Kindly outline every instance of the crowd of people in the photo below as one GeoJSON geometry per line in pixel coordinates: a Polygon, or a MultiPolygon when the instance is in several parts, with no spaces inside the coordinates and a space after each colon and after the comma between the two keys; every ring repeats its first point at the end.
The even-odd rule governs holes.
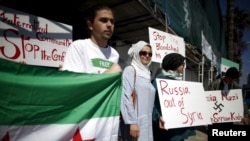
{"type": "MultiPolygon", "coordinates": [[[[151,63],[152,51],[150,44],[144,41],[139,41],[131,46],[128,51],[129,59],[128,65],[123,70],[119,62],[119,53],[111,46],[108,43],[114,31],[114,13],[108,6],[102,5],[97,5],[90,9],[86,20],[88,28],[90,32],[90,37],[87,39],[80,39],[73,42],[68,49],[62,66],[59,70],[66,71],[71,71],[81,73],[92,73],[96,74],[107,73],[122,73],[122,84],[121,106],[121,116],[120,131],[122,141],[162,141],[160,140],[169,141],[183,141],[189,137],[196,135],[195,127],[188,127],[172,129],[167,130],[164,126],[165,122],[162,116],[155,78],[169,79],[179,81],[183,79],[182,76],[185,64],[185,57],[177,53],[168,53],[163,59],[161,65],[161,69],[156,77],[152,79],[152,74],[149,68],[151,63]],[[135,92],[135,99],[130,95],[135,92]]],[[[233,69],[232,73],[230,68],[224,77],[218,79],[210,86],[209,90],[221,90],[226,91],[239,88],[232,82],[239,77],[238,73],[233,69]]]]}

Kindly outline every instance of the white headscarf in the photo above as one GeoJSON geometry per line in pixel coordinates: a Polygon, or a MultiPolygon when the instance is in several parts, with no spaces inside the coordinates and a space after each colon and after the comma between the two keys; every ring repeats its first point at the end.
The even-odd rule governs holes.
{"type": "Polygon", "coordinates": [[[151,64],[151,60],[147,65],[143,65],[141,62],[140,58],[139,53],[142,49],[146,45],[151,47],[150,44],[144,41],[139,41],[135,44],[132,44],[132,45],[128,51],[128,54],[132,60],[131,61],[131,65],[133,65],[135,67],[136,71],[136,75],[139,76],[143,77],[150,80],[151,78],[151,73],[149,69],[149,65],[151,64]]]}

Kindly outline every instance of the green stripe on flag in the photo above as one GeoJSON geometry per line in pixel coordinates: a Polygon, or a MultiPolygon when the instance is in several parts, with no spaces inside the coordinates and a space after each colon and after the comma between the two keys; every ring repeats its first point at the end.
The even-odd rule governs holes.
{"type": "Polygon", "coordinates": [[[25,65],[1,59],[0,60],[0,125],[23,125],[46,124],[54,123],[55,124],[70,124],[79,123],[83,120],[98,117],[107,117],[118,116],[120,112],[121,84],[121,73],[111,74],[94,74],[76,73],[56,70],[58,68],[50,68],[38,66],[25,65]]]}
{"type": "Polygon", "coordinates": [[[230,60],[229,60],[225,58],[221,58],[221,64],[228,67],[228,68],[231,67],[236,67],[239,71],[239,64],[230,60]]]}

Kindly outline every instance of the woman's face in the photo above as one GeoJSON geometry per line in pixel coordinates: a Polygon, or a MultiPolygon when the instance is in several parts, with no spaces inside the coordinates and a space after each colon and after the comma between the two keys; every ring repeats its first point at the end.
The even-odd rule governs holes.
{"type": "Polygon", "coordinates": [[[180,65],[175,71],[175,72],[179,73],[183,73],[184,68],[185,64],[185,62],[182,62],[184,63],[180,65]]]}
{"type": "Polygon", "coordinates": [[[139,53],[140,60],[143,65],[145,65],[149,64],[150,60],[151,62],[152,53],[151,48],[148,46],[144,46],[139,53]]]}

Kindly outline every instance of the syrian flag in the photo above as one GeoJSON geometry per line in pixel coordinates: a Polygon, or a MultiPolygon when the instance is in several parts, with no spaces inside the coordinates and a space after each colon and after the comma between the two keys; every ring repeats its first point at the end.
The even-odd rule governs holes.
{"type": "Polygon", "coordinates": [[[236,67],[239,71],[239,64],[230,60],[229,60],[225,58],[221,58],[221,73],[225,73],[230,67],[236,67]]]}
{"type": "Polygon", "coordinates": [[[117,141],[120,109],[121,87],[121,73],[111,74],[87,74],[62,71],[57,70],[57,68],[49,68],[38,66],[33,66],[21,64],[0,59],[0,141],[117,141]]]}

